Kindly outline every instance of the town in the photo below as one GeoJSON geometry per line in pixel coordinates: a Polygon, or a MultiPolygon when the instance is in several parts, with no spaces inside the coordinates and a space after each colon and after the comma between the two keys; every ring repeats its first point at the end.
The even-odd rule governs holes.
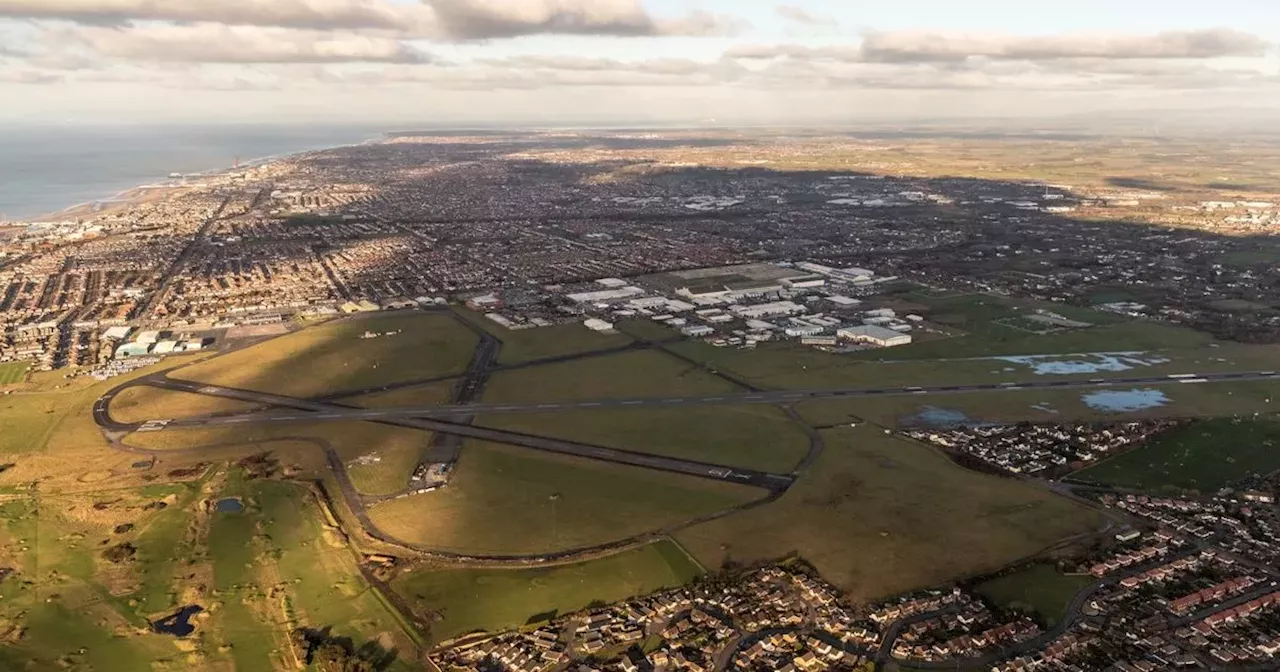
{"type": "MultiPolygon", "coordinates": [[[[636,135],[558,137],[554,148],[509,150],[500,139],[473,145],[403,133],[382,142],[309,153],[177,183],[161,198],[117,205],[63,219],[0,228],[0,361],[28,361],[42,368],[103,365],[122,343],[105,332],[121,325],[200,336],[215,329],[283,321],[293,315],[319,315],[447,301],[466,302],[517,327],[639,313],[716,344],[747,345],[769,338],[804,338],[817,347],[908,343],[916,317],[860,303],[899,278],[942,288],[1005,293],[1184,324],[1244,340],[1270,340],[1280,317],[1232,308],[1261,301],[1278,286],[1274,266],[1250,249],[1252,236],[1270,233],[1280,207],[1271,202],[1098,186],[926,177],[914,161],[909,172],[890,174],[823,168],[825,156],[867,153],[867,164],[882,165],[882,147],[870,142],[777,138],[716,148],[672,148],[636,135]],[[820,147],[818,163],[806,173],[741,168],[820,147]],[[1132,220],[1165,226],[1136,240],[1102,219],[1132,220]],[[622,162],[615,175],[594,166],[622,162]],[[1142,287],[1140,293],[1111,291],[1115,286],[1142,287]],[[484,156],[484,161],[458,164],[465,156],[484,156]]],[[[1038,314],[1016,320],[1030,331],[1086,327],[1064,315],[1038,314]]]]}

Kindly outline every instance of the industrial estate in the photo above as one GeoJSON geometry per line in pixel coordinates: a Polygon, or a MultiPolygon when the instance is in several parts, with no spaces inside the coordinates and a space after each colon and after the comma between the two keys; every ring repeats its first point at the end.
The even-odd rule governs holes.
{"type": "Polygon", "coordinates": [[[467,135],[410,133],[173,180],[127,199],[0,227],[0,670],[469,670],[477,672],[875,670],[1280,670],[1280,334],[1279,153],[1273,145],[1041,138],[1023,140],[897,135],[588,131],[467,135]]]}

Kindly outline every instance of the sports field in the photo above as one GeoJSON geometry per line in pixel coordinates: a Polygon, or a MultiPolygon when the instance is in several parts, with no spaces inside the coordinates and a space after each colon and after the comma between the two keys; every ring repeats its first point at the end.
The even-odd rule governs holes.
{"type": "Polygon", "coordinates": [[[893,438],[874,428],[825,430],[826,450],[810,471],[778,502],[684,530],[675,536],[705,567],[716,568],[728,560],[749,563],[796,553],[813,564],[825,578],[844,589],[856,600],[869,600],[996,569],[1074,535],[1095,531],[1103,524],[1099,515],[1050,493],[1022,483],[964,470],[930,448],[893,438]]]}
{"type": "Polygon", "coordinates": [[[439,616],[431,628],[432,640],[443,641],[476,630],[495,631],[521,626],[529,622],[546,620],[558,614],[570,613],[596,603],[609,603],[687,583],[701,573],[697,565],[673,542],[664,541],[600,559],[571,565],[524,569],[424,569],[401,575],[392,582],[393,589],[410,602],[421,617],[439,616]]]}
{"type": "Polygon", "coordinates": [[[472,441],[466,445],[449,485],[437,491],[397,499],[376,505],[368,513],[381,530],[406,541],[456,553],[511,555],[547,553],[623,540],[736,506],[764,496],[759,490],[687,477],[472,441]]]}
{"type": "Polygon", "coordinates": [[[974,590],[985,599],[997,606],[1035,614],[1047,627],[1054,627],[1066,616],[1066,608],[1075,596],[1096,581],[1092,576],[1071,576],[1060,573],[1054,566],[1046,564],[1037,564],[1020,571],[986,581],[975,586],[974,590]]]}
{"type": "Polygon", "coordinates": [[[737,406],[694,406],[675,408],[586,410],[550,413],[519,413],[484,416],[479,423],[485,426],[697,461],[781,473],[789,473],[805,455],[809,447],[808,436],[778,408],[762,405],[737,406]]]}
{"type": "Polygon", "coordinates": [[[1280,469],[1280,422],[1273,419],[1259,420],[1212,419],[1173,429],[1152,438],[1148,443],[1073,474],[1072,480],[1126,488],[1157,490],[1168,488],[1212,493],[1250,475],[1265,475],[1280,469]]]}
{"type": "Polygon", "coordinates": [[[220,356],[173,372],[174,378],[300,397],[311,397],[399,382],[458,374],[465,370],[478,340],[474,333],[448,316],[409,311],[364,316],[325,323],[220,356]],[[380,334],[375,338],[361,338],[367,333],[380,334]]]}
{"type": "Polygon", "coordinates": [[[28,363],[22,362],[7,362],[5,363],[0,363],[0,386],[8,385],[21,382],[24,378],[29,367],[28,363]]]}

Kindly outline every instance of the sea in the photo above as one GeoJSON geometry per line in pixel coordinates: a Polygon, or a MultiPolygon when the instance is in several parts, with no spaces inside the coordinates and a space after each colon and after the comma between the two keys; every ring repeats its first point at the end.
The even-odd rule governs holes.
{"type": "Polygon", "coordinates": [[[0,221],[30,219],[85,203],[108,200],[136,186],[166,182],[172,173],[196,173],[229,168],[237,163],[336,146],[354,144],[380,137],[390,129],[361,126],[210,125],[196,126],[91,126],[59,127],[32,125],[0,125],[0,221]]]}

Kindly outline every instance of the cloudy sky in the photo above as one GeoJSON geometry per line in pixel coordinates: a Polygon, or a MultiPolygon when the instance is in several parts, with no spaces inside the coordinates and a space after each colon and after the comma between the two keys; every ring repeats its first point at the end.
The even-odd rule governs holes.
{"type": "Polygon", "coordinates": [[[800,123],[952,117],[1036,117],[1103,113],[1228,114],[1234,109],[1280,112],[1280,2],[1273,0],[280,0],[0,0],[0,122],[294,121],[536,124],[665,122],[800,123]]]}

